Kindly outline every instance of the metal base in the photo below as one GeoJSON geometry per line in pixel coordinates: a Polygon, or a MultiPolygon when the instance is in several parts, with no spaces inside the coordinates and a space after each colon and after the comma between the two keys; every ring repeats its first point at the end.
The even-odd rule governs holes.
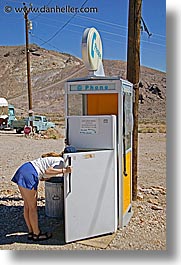
{"type": "Polygon", "coordinates": [[[127,226],[127,225],[129,222],[133,214],[132,208],[130,208],[128,212],[123,216],[123,220],[122,227],[127,226]]]}
{"type": "Polygon", "coordinates": [[[118,224],[118,228],[124,228],[122,227],[127,226],[133,214],[132,207],[132,206],[131,204],[128,208],[128,211],[123,215],[125,216],[122,216],[121,220],[119,220],[118,224]]]}

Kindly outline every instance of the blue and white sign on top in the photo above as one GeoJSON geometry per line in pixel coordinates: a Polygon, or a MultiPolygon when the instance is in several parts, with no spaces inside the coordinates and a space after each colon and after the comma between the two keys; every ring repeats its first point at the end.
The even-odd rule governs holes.
{"type": "Polygon", "coordinates": [[[98,32],[95,28],[88,28],[84,31],[82,41],[82,57],[84,62],[86,66],[89,71],[97,71],[99,67],[102,62],[102,44],[100,36],[98,32]]]}

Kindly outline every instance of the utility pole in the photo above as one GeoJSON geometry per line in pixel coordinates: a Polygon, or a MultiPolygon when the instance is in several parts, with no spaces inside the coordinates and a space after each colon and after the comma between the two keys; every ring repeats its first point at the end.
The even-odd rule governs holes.
{"type": "Polygon", "coordinates": [[[128,42],[127,65],[127,79],[134,85],[135,99],[134,103],[133,104],[133,114],[134,120],[133,133],[133,137],[132,141],[133,147],[132,170],[132,198],[133,200],[137,200],[137,180],[138,172],[137,174],[138,156],[138,116],[139,94],[139,85],[140,63],[140,41],[141,19],[141,14],[142,0],[129,0],[129,7],[128,30],[128,42]]]}
{"type": "Polygon", "coordinates": [[[30,125],[32,128],[33,131],[33,118],[32,101],[32,91],[31,84],[30,67],[30,59],[29,42],[29,37],[30,21],[28,19],[29,10],[24,4],[24,14],[25,24],[26,42],[26,50],[27,68],[27,72],[28,90],[28,95],[29,111],[29,115],[30,125]]]}

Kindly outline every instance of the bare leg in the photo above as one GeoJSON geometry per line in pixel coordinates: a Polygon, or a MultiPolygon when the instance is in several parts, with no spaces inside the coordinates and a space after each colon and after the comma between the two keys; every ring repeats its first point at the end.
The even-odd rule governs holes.
{"type": "Polygon", "coordinates": [[[29,217],[29,209],[28,204],[24,199],[24,217],[26,224],[28,228],[29,233],[33,232],[33,229],[30,222],[29,217]]]}
{"type": "Polygon", "coordinates": [[[37,204],[37,191],[33,189],[34,190],[31,190],[18,186],[24,201],[24,215],[25,221],[27,225],[29,232],[33,232],[35,234],[39,234],[40,230],[38,225],[38,221],[37,204]]]}

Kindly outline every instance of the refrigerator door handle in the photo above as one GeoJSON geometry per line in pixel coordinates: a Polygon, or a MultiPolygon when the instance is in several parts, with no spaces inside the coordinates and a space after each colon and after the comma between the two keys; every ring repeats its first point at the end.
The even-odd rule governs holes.
{"type": "MultiPolygon", "coordinates": [[[[71,183],[72,173],[69,173],[69,193],[71,193],[71,183]]],[[[68,163],[70,167],[72,163],[71,164],[72,160],[71,162],[71,157],[68,157],[68,163]]]]}
{"type": "Polygon", "coordinates": [[[69,190],[68,194],[70,194],[72,190],[71,189],[71,173],[69,173],[69,190]]]}
{"type": "Polygon", "coordinates": [[[66,196],[68,196],[71,192],[71,173],[67,174],[66,175],[66,196]]]}
{"type": "MultiPolygon", "coordinates": [[[[72,175],[73,174],[69,173],[67,174],[66,175],[66,182],[67,186],[66,184],[67,188],[67,196],[71,193],[72,189],[71,188],[71,181],[72,175]]],[[[68,166],[71,166],[71,157],[69,156],[67,156],[68,164],[68,166]]]]}

